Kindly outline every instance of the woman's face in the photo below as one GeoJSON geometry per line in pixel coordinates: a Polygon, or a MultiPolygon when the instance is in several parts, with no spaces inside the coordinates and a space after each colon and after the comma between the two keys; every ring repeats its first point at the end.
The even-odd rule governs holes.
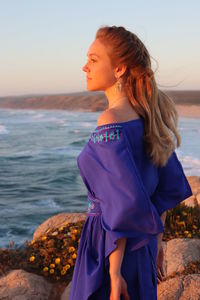
{"type": "Polygon", "coordinates": [[[112,67],[110,59],[107,53],[106,48],[99,40],[100,39],[95,39],[93,43],[90,45],[87,56],[88,56],[88,60],[86,64],[85,64],[82,69],[85,73],[86,71],[87,79],[87,89],[91,91],[95,91],[102,90],[104,91],[112,86],[116,81],[114,70],[114,68],[112,67]]]}

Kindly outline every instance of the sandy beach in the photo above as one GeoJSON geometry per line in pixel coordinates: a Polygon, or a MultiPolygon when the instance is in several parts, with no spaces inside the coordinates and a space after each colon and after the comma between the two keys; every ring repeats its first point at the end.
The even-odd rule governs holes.
{"type": "Polygon", "coordinates": [[[177,103],[176,108],[180,117],[199,118],[200,118],[200,106],[198,105],[182,105],[178,104],[177,103]]]}

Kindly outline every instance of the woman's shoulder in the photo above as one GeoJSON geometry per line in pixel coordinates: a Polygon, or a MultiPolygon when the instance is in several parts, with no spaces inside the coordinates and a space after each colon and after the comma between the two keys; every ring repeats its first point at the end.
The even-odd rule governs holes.
{"type": "Polygon", "coordinates": [[[103,112],[99,117],[97,121],[97,123],[98,127],[113,123],[117,124],[118,123],[123,123],[138,119],[139,117],[139,115],[134,111],[126,111],[114,108],[113,108],[103,111],[103,112]]]}
{"type": "Polygon", "coordinates": [[[99,117],[97,121],[97,126],[102,126],[112,123],[116,123],[121,121],[119,117],[114,109],[110,109],[103,111],[103,112],[99,117]]]}

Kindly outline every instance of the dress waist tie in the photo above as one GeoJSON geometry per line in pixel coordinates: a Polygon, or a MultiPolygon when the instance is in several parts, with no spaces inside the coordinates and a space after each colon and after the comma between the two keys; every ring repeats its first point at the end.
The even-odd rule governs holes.
{"type": "Polygon", "coordinates": [[[87,215],[96,216],[94,215],[99,215],[103,212],[101,212],[100,204],[100,200],[96,198],[90,193],[88,191],[88,204],[87,215]]]}

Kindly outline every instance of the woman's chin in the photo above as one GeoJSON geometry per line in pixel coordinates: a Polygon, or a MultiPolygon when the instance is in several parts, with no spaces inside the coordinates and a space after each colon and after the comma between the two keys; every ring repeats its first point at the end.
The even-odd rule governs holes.
{"type": "Polygon", "coordinates": [[[90,91],[100,91],[101,89],[97,87],[92,86],[94,87],[87,85],[87,90],[90,91]]]}
{"type": "Polygon", "coordinates": [[[93,87],[91,87],[87,86],[87,90],[91,92],[98,91],[100,91],[100,89],[93,87]]]}

